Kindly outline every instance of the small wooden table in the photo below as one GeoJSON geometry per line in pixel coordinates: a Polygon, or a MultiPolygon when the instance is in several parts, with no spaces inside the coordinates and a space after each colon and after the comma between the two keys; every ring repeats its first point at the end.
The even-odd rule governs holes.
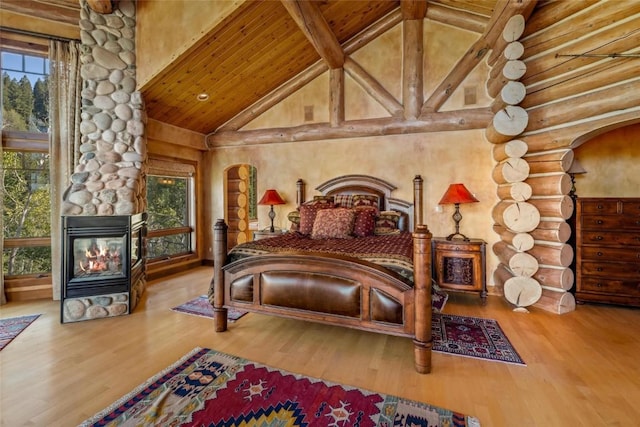
{"type": "Polygon", "coordinates": [[[433,263],[433,279],[441,288],[464,292],[479,292],[482,304],[486,304],[487,291],[486,284],[486,242],[480,239],[471,239],[467,240],[457,239],[448,240],[444,237],[434,237],[432,241],[433,263]]]}

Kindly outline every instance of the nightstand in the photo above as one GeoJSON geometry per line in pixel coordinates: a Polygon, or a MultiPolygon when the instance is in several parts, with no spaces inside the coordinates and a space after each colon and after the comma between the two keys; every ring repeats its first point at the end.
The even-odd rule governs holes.
{"type": "Polygon", "coordinates": [[[286,232],[286,230],[276,229],[272,232],[268,229],[264,230],[259,230],[253,231],[253,239],[254,241],[266,238],[274,237],[282,234],[286,232]]]}
{"type": "Polygon", "coordinates": [[[479,293],[483,305],[486,304],[487,291],[486,286],[485,258],[486,254],[486,242],[480,239],[471,239],[467,241],[460,239],[447,240],[443,237],[433,237],[432,242],[433,264],[433,279],[442,288],[457,291],[479,293]]]}

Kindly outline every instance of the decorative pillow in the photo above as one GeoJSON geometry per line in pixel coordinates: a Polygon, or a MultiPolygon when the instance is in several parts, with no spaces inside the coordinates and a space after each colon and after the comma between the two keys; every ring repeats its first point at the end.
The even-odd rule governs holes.
{"type": "Polygon", "coordinates": [[[374,195],[359,194],[355,194],[352,198],[353,202],[352,203],[352,207],[357,208],[363,206],[369,206],[374,207],[378,210],[379,204],[379,200],[378,196],[374,195]]]}
{"type": "Polygon", "coordinates": [[[310,201],[304,204],[316,205],[321,204],[328,204],[335,205],[334,200],[334,196],[314,196],[313,200],[310,201]]]}
{"type": "Polygon", "coordinates": [[[379,235],[400,233],[398,226],[401,214],[395,211],[381,211],[376,220],[374,234],[379,235]]]}
{"type": "Polygon", "coordinates": [[[348,208],[352,208],[353,206],[352,194],[341,194],[339,195],[334,196],[334,204],[338,207],[348,208]]]}
{"type": "Polygon", "coordinates": [[[354,223],[353,234],[357,237],[362,237],[374,235],[377,211],[377,208],[369,207],[358,207],[360,208],[354,209],[355,213],[355,219],[354,223]]]}
{"type": "Polygon", "coordinates": [[[291,223],[290,231],[299,231],[300,219],[300,212],[298,210],[292,211],[291,211],[287,216],[287,217],[291,223]]]}
{"type": "Polygon", "coordinates": [[[299,232],[303,234],[307,235],[311,234],[316,216],[319,210],[330,209],[334,207],[333,204],[325,203],[314,204],[305,204],[300,207],[300,215],[299,232]]]}
{"type": "Polygon", "coordinates": [[[355,212],[354,210],[343,208],[336,208],[332,209],[325,209],[318,211],[316,217],[311,235],[312,239],[329,238],[341,238],[343,239],[350,238],[354,228],[355,212]]]}

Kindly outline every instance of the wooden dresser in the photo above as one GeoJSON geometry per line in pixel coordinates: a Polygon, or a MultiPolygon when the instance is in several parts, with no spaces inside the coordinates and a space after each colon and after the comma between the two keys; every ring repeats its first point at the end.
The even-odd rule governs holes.
{"type": "Polygon", "coordinates": [[[576,208],[576,300],[636,306],[640,306],[640,198],[578,198],[576,208]]]}

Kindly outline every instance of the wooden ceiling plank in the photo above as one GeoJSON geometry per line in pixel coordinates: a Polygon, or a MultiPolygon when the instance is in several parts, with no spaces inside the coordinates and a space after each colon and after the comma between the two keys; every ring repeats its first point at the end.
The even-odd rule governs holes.
{"type": "Polygon", "coordinates": [[[295,0],[281,0],[281,3],[306,37],[318,53],[327,63],[331,69],[341,68],[344,63],[344,54],[339,42],[314,2],[295,0]]]}
{"type": "Polygon", "coordinates": [[[587,8],[601,0],[573,0],[571,1],[552,2],[552,7],[545,7],[551,3],[544,3],[538,7],[535,14],[527,23],[522,38],[523,43],[529,37],[543,30],[547,32],[548,26],[561,21],[567,17],[587,8]]]}
{"type": "Polygon", "coordinates": [[[457,10],[437,3],[429,4],[426,14],[426,18],[438,22],[460,28],[480,34],[482,34],[488,23],[488,18],[481,15],[468,12],[464,10],[457,10]]]}
{"type": "Polygon", "coordinates": [[[522,42],[528,57],[535,56],[543,52],[564,44],[581,37],[584,33],[598,31],[604,27],[614,24],[624,19],[640,12],[640,2],[629,2],[622,5],[625,7],[612,7],[611,2],[602,2],[577,12],[575,14],[565,17],[562,21],[562,25],[558,25],[550,27],[542,34],[537,34],[533,35],[522,42]],[[597,20],[593,20],[593,16],[598,16],[597,20]]]}

